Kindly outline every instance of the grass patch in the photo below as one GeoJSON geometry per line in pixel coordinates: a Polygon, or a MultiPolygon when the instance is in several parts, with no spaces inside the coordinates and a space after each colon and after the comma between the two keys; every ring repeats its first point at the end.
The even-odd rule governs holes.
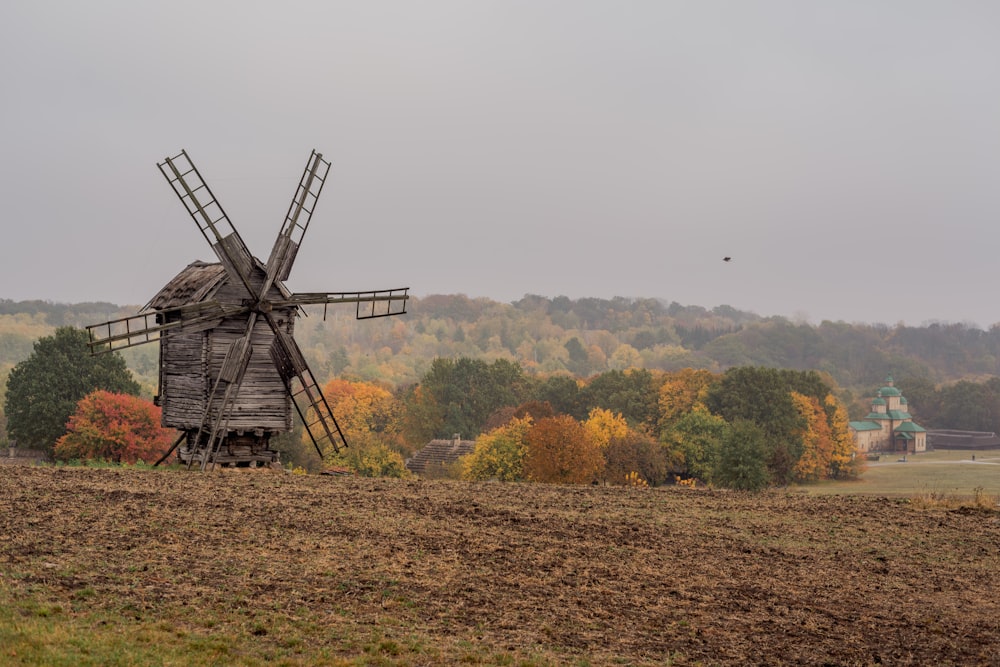
{"type": "Polygon", "coordinates": [[[820,495],[835,494],[859,494],[889,496],[945,495],[956,498],[972,499],[977,493],[986,496],[1000,496],[1000,451],[987,452],[955,451],[950,450],[930,452],[907,456],[905,462],[899,461],[900,455],[885,456],[878,462],[870,463],[860,480],[842,481],[830,481],[798,487],[807,493],[820,495]]]}

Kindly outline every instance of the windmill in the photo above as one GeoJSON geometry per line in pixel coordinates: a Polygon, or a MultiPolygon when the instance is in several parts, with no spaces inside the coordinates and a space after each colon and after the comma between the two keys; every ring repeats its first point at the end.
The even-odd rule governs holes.
{"type": "Polygon", "coordinates": [[[266,263],[253,256],[186,152],[178,154],[157,165],[217,256],[220,263],[195,262],[187,266],[155,295],[136,315],[88,327],[91,353],[98,354],[159,340],[159,390],[154,402],[162,407],[162,425],[183,432],[165,457],[178,447],[178,458],[190,467],[198,463],[202,470],[217,463],[274,463],[279,455],[269,446],[272,435],[292,430],[292,406],[296,409],[321,459],[327,450],[339,451],[347,442],[293,336],[295,318],[306,305],[328,304],[355,303],[357,320],[405,314],[409,288],[360,292],[291,293],[285,284],[332,164],[314,150],[306,165],[280,231],[266,263]]]}

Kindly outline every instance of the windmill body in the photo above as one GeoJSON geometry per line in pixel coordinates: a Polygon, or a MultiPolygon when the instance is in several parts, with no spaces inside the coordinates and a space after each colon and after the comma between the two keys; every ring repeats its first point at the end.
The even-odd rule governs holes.
{"type": "MultiPolygon", "coordinates": [[[[245,334],[248,318],[243,314],[223,318],[211,326],[196,327],[162,339],[160,343],[159,386],[156,402],[162,407],[162,425],[189,433],[193,440],[208,410],[208,421],[219,421],[221,404],[208,405],[215,379],[219,377],[227,354],[235,342],[245,334]]],[[[269,447],[271,435],[292,430],[292,404],[283,381],[271,360],[269,350],[274,343],[274,334],[264,319],[255,323],[251,336],[251,353],[227,427],[230,432],[215,458],[217,463],[258,461],[264,463],[274,462],[276,455],[269,447]]],[[[180,319],[175,308],[212,300],[235,311],[239,309],[245,294],[242,285],[232,285],[221,263],[193,262],[166,285],[149,303],[152,308],[166,312],[165,322],[180,319]]],[[[296,311],[293,306],[272,309],[272,318],[289,336],[293,335],[296,311]]],[[[180,460],[186,460],[198,450],[194,442],[185,442],[179,453],[180,460]]],[[[288,297],[272,286],[271,298],[275,300],[288,297]]]]}
{"type": "Polygon", "coordinates": [[[279,455],[271,447],[271,436],[292,429],[295,408],[320,457],[347,444],[293,336],[295,319],[304,305],[354,303],[358,320],[406,313],[408,288],[362,292],[292,293],[284,286],[331,164],[313,151],[267,263],[251,255],[236,230],[184,151],[158,165],[219,259],[218,263],[193,262],[167,283],[137,315],[89,327],[91,351],[96,354],[155,341],[160,343],[159,391],[156,400],[162,408],[162,425],[182,431],[175,445],[180,460],[188,464],[245,463],[275,462],[279,455]]]}

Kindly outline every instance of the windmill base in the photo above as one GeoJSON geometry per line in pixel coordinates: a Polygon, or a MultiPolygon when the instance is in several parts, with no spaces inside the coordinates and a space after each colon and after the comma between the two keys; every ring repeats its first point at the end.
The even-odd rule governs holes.
{"type": "Polygon", "coordinates": [[[218,465],[248,467],[256,467],[262,464],[266,466],[279,463],[280,452],[269,448],[270,432],[259,436],[252,434],[242,435],[230,432],[213,454],[206,442],[194,443],[198,431],[188,433],[187,441],[177,451],[178,460],[185,465],[200,465],[204,461],[218,465]]]}

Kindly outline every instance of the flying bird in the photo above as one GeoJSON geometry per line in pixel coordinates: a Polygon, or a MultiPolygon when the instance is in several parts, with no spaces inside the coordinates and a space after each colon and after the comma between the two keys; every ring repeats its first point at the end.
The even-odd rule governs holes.
{"type": "Polygon", "coordinates": [[[725,262],[729,262],[733,259],[729,256],[727,256],[723,258],[724,263],[725,262]]]}

